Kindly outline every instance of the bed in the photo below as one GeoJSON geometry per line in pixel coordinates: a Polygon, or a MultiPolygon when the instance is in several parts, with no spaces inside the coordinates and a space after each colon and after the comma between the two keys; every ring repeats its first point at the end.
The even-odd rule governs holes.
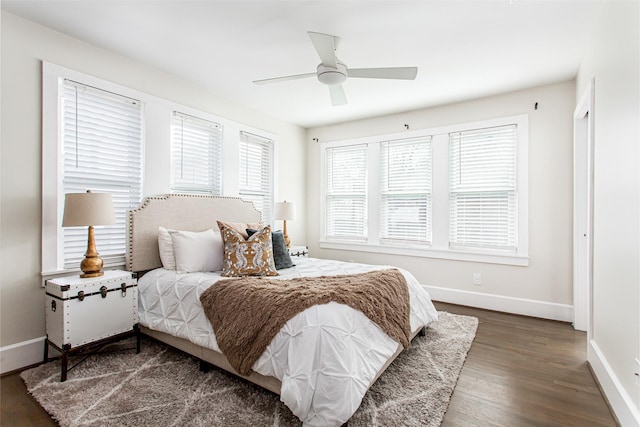
{"type": "MultiPolygon", "coordinates": [[[[188,353],[205,362],[219,367],[280,395],[281,399],[306,426],[338,426],[348,421],[359,406],[367,390],[403,349],[402,345],[388,336],[380,327],[361,312],[346,305],[333,302],[313,306],[292,317],[275,336],[247,375],[238,374],[218,346],[213,328],[205,314],[199,299],[203,292],[222,278],[219,272],[201,272],[181,273],[163,268],[158,245],[158,228],[164,227],[176,230],[197,231],[212,229],[218,233],[217,220],[241,223],[256,223],[262,219],[251,203],[238,198],[173,194],[146,198],[139,208],[129,212],[127,269],[138,274],[140,328],[143,333],[188,353]]],[[[302,277],[341,276],[384,270],[392,267],[305,258],[298,258],[294,267],[278,270],[277,280],[302,277]]],[[[427,293],[409,272],[398,268],[406,280],[410,299],[411,339],[438,316],[427,293]]]]}

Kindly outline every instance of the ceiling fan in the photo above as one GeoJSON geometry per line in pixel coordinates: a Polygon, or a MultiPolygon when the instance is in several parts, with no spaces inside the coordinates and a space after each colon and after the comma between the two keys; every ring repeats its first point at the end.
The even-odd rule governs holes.
{"type": "Polygon", "coordinates": [[[337,58],[335,51],[340,38],[332,35],[314,32],[308,32],[311,41],[321,60],[315,73],[309,73],[257,80],[252,83],[263,84],[279,82],[315,76],[322,83],[328,85],[331,98],[332,105],[337,106],[347,104],[346,96],[342,84],[348,78],[369,78],[392,79],[411,80],[415,79],[418,71],[417,67],[364,68],[355,69],[349,68],[337,58]]]}

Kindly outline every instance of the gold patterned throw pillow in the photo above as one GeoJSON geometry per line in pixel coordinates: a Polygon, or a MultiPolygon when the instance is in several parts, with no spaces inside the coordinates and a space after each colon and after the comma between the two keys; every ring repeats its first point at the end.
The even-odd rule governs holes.
{"type": "Polygon", "coordinates": [[[266,226],[250,237],[246,239],[239,233],[218,220],[218,225],[220,229],[224,245],[224,256],[222,276],[228,277],[247,276],[277,276],[278,274],[275,268],[272,246],[270,227],[266,226]]]}

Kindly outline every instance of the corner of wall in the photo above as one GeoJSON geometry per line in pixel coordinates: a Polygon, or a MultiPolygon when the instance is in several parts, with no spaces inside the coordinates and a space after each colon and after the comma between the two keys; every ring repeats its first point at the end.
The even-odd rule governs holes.
{"type": "Polygon", "coordinates": [[[613,412],[615,417],[621,426],[629,427],[633,426],[640,427],[640,412],[633,402],[631,398],[622,385],[595,340],[590,340],[588,344],[588,361],[591,367],[592,371],[604,394],[613,412]]]}

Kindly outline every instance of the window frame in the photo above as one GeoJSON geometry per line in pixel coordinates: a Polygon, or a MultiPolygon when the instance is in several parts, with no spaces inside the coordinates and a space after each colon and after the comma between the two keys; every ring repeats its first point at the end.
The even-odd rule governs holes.
{"type": "MultiPolygon", "coordinates": [[[[144,104],[140,100],[68,79],[60,79],[61,91],[61,138],[59,145],[64,161],[60,168],[61,191],[65,194],[83,192],[90,190],[100,193],[105,192],[112,194],[116,224],[98,227],[95,231],[95,241],[100,250],[101,257],[107,265],[124,263],[126,253],[117,251],[123,246],[126,250],[127,209],[140,204],[142,197],[144,126],[144,104]]],[[[68,269],[78,265],[84,257],[87,243],[87,227],[71,227],[62,229],[63,268],[68,269]]]]}
{"type": "MultiPolygon", "coordinates": [[[[223,195],[223,184],[222,167],[224,156],[223,148],[224,138],[224,129],[223,125],[208,118],[203,118],[201,114],[197,116],[185,113],[181,110],[174,110],[171,117],[170,154],[170,189],[171,193],[203,194],[219,196],[223,195]],[[176,176],[179,171],[175,168],[178,158],[174,157],[177,148],[176,144],[181,143],[184,147],[184,140],[178,142],[175,138],[176,131],[173,127],[177,125],[175,120],[182,120],[182,126],[186,120],[189,126],[204,128],[212,128],[217,131],[217,135],[213,135],[213,141],[209,141],[209,145],[207,148],[209,158],[208,171],[208,180],[209,182],[207,186],[198,186],[192,183],[180,183],[176,176]],[[219,159],[214,157],[219,154],[219,159]]],[[[180,160],[184,162],[184,153],[181,152],[180,160]]]]}
{"type": "MultiPolygon", "coordinates": [[[[64,80],[70,80],[140,101],[143,109],[142,116],[142,154],[141,164],[143,171],[141,190],[143,197],[145,193],[145,143],[146,137],[145,100],[148,96],[141,92],[82,73],[43,61],[42,86],[43,90],[42,105],[42,117],[43,125],[42,148],[43,157],[42,170],[42,256],[41,264],[43,276],[79,271],[79,267],[72,269],[65,269],[64,264],[63,235],[64,231],[61,226],[65,200],[62,191],[62,172],[60,168],[60,162],[62,158],[61,99],[61,93],[64,89],[60,83],[64,80]]],[[[116,256],[103,258],[105,268],[124,266],[124,253],[122,257],[116,256]]]]}
{"type": "Polygon", "coordinates": [[[380,203],[379,210],[381,214],[380,231],[380,242],[387,245],[400,244],[422,245],[426,247],[431,245],[432,237],[432,222],[431,218],[432,204],[432,158],[431,136],[415,138],[404,138],[379,142],[381,155],[380,168],[384,169],[386,165],[387,172],[382,171],[379,173],[381,186],[379,196],[380,203]],[[385,212],[385,201],[400,200],[404,199],[423,200],[425,210],[424,239],[399,238],[385,235],[385,222],[388,229],[390,221],[384,221],[385,217],[392,217],[389,212],[385,212]],[[411,147],[415,149],[426,149],[426,154],[430,161],[425,163],[425,172],[428,178],[423,184],[425,188],[414,188],[410,193],[405,190],[394,190],[388,187],[392,177],[407,179],[410,175],[400,173],[390,174],[391,159],[390,154],[395,147],[411,147]]]}
{"type": "Polygon", "coordinates": [[[326,160],[323,165],[324,166],[323,173],[326,178],[323,182],[324,200],[325,204],[323,209],[325,232],[325,236],[326,240],[344,241],[353,242],[359,242],[366,243],[368,235],[369,224],[367,220],[368,192],[368,186],[369,176],[368,171],[369,167],[368,148],[366,144],[355,144],[347,146],[328,147],[324,152],[326,160]],[[352,147],[354,151],[363,151],[365,156],[364,161],[364,177],[363,194],[355,191],[342,193],[329,191],[328,175],[329,165],[329,150],[345,148],[346,147],[352,147]],[[364,235],[353,234],[342,238],[338,235],[328,235],[327,227],[328,223],[328,216],[327,201],[329,198],[338,199],[342,198],[352,200],[364,199],[365,215],[363,227],[364,235]]]}
{"type": "Polygon", "coordinates": [[[469,131],[449,133],[449,188],[450,212],[449,219],[449,247],[463,250],[476,249],[484,250],[492,248],[505,253],[516,253],[518,242],[517,227],[517,201],[518,197],[516,151],[518,142],[517,125],[513,124],[477,129],[469,131]],[[500,223],[504,233],[489,231],[497,225],[492,219],[501,214],[506,209],[507,224],[500,223]],[[478,240],[472,236],[488,233],[488,240],[478,240]],[[491,161],[489,172],[477,166],[491,161]],[[496,156],[505,159],[505,163],[499,166],[495,160],[496,156]],[[469,175],[477,177],[477,181],[470,180],[469,175]],[[508,133],[508,138],[502,137],[508,133]]]}
{"type": "Polygon", "coordinates": [[[242,198],[244,193],[247,197],[243,200],[251,200],[249,197],[257,196],[264,199],[269,206],[267,211],[256,208],[261,213],[263,223],[268,225],[270,224],[274,229],[274,198],[275,200],[274,187],[275,155],[275,140],[264,133],[259,131],[250,131],[243,128],[238,135],[238,147],[237,149],[239,165],[237,174],[238,178],[238,195],[242,198]],[[241,182],[241,174],[242,170],[241,161],[241,150],[242,144],[248,144],[261,145],[263,150],[267,149],[268,165],[267,174],[268,178],[266,196],[263,189],[258,190],[247,188],[243,188],[241,182]]]}
{"type": "Polygon", "coordinates": [[[320,224],[320,248],[397,255],[521,266],[527,266],[529,262],[528,243],[528,114],[512,116],[396,133],[327,142],[321,143],[320,224]],[[449,247],[449,133],[499,126],[515,123],[517,138],[516,156],[517,204],[517,223],[518,245],[515,253],[489,249],[454,249],[449,247]],[[432,136],[432,242],[429,246],[397,242],[382,242],[379,234],[380,212],[380,196],[379,171],[372,169],[372,165],[380,165],[380,143],[391,140],[412,138],[432,136]],[[368,216],[369,232],[367,242],[338,241],[326,238],[325,192],[326,180],[326,148],[353,145],[366,143],[369,147],[368,216]]]}

